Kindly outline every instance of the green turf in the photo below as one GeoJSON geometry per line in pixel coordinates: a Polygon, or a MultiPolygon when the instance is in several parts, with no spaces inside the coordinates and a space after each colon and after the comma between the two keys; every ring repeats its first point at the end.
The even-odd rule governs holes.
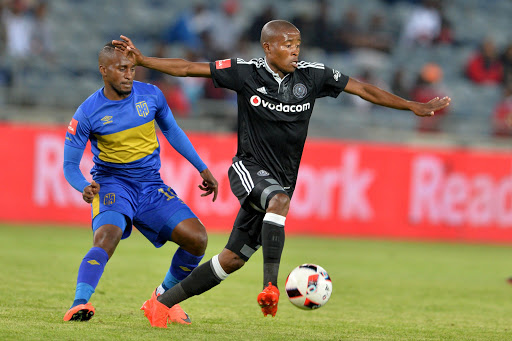
{"type": "MultiPolygon", "coordinates": [[[[229,277],[224,283],[201,296],[192,298],[182,304],[193,320],[192,326],[171,325],[168,329],[151,328],[139,308],[163,278],[175,247],[173,243],[156,250],[137,232],[121,243],[109,264],[91,301],[96,308],[96,315],[89,322],[63,322],[61,318],[73,300],[78,265],[92,243],[89,229],[16,226],[0,225],[0,340],[299,340],[512,340],[512,287],[504,281],[512,272],[512,247],[506,246],[476,245],[297,237],[287,237],[281,268],[280,285],[283,289],[286,275],[294,267],[305,262],[317,263],[326,268],[333,280],[333,295],[325,307],[315,311],[302,311],[290,305],[283,291],[277,316],[263,318],[255,298],[262,287],[261,251],[257,253],[243,269],[229,277]]],[[[227,240],[227,235],[210,234],[206,259],[219,252],[227,240]]]]}

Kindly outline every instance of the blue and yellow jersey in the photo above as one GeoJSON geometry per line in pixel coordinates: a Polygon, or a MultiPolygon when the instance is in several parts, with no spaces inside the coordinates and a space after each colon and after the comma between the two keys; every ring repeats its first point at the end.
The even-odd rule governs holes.
{"type": "Polygon", "coordinates": [[[160,147],[156,132],[155,121],[164,120],[167,116],[172,114],[162,93],[155,85],[134,81],[132,91],[128,98],[117,101],[113,101],[106,98],[103,93],[103,88],[99,89],[79,106],[70,123],[66,135],[65,144],[76,148],[84,149],[88,141],[91,140],[91,148],[95,165],[90,174],[107,174],[127,176],[135,178],[158,174],[161,165],[159,156],[160,147]]]}

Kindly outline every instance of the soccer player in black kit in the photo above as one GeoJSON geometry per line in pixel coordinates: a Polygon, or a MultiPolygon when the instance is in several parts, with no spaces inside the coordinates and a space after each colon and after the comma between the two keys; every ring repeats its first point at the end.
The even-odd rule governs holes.
{"type": "Polygon", "coordinates": [[[208,63],[191,62],[181,59],[145,57],[128,38],[122,35],[120,40],[113,41],[114,45],[139,65],[179,77],[212,77],[215,87],[224,87],[237,92],[238,114],[238,149],[228,173],[232,191],[238,198],[241,206],[228,241],[222,252],[199,266],[181,282],[161,295],[145,302],[143,309],[152,326],[167,327],[166,312],[174,305],[190,297],[201,294],[217,285],[231,273],[241,268],[256,250],[262,245],[264,266],[263,277],[263,291],[256,297],[264,315],[276,315],[279,296],[277,285],[279,265],[285,239],[284,227],[295,185],[309,123],[316,98],[328,96],[337,97],[342,90],[376,104],[401,110],[409,110],[419,116],[433,116],[434,112],[449,105],[450,98],[435,98],[427,103],[408,101],[369,84],[360,82],[322,64],[299,61],[301,38],[299,30],[292,23],[282,20],[267,22],[262,29],[260,42],[266,57],[246,61],[234,58],[208,63]]]}

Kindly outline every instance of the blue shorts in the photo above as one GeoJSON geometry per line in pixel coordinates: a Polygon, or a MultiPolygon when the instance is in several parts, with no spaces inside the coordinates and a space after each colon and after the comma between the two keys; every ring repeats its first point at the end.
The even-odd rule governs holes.
{"type": "Polygon", "coordinates": [[[101,176],[94,179],[100,186],[100,192],[94,199],[92,205],[93,231],[105,224],[124,225],[122,240],[131,234],[132,224],[156,247],[161,247],[165,242],[170,241],[172,232],[176,225],[185,219],[198,217],[190,209],[176,194],[172,188],[168,186],[159,178],[149,180],[145,179],[131,179],[114,176],[101,176]],[[109,211],[119,212],[125,216],[126,224],[120,224],[119,219],[115,219],[111,222],[107,221],[113,216],[100,214],[109,211]]]}

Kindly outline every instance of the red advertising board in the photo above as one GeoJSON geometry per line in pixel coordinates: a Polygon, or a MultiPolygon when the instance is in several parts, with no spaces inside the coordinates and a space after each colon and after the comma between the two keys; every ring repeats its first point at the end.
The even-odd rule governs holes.
{"type": "MultiPolygon", "coordinates": [[[[512,242],[512,153],[463,149],[425,148],[331,140],[309,139],[305,149],[297,186],[286,223],[286,233],[473,241],[512,242]]],[[[64,137],[67,126],[26,125],[2,123],[0,127],[0,157],[3,162],[0,172],[3,183],[0,199],[0,222],[72,224],[90,226],[90,208],[64,178],[62,170],[64,137]]],[[[212,203],[210,198],[200,197],[201,191],[196,187],[202,181],[196,170],[167,144],[163,136],[159,136],[162,146],[162,177],[194,211],[210,231],[229,231],[238,209],[238,202],[230,191],[227,172],[236,149],[236,136],[224,135],[189,133],[190,139],[205,162],[219,181],[220,191],[217,202],[212,203]]],[[[87,150],[80,167],[87,178],[92,164],[91,152],[87,150]]]]}

